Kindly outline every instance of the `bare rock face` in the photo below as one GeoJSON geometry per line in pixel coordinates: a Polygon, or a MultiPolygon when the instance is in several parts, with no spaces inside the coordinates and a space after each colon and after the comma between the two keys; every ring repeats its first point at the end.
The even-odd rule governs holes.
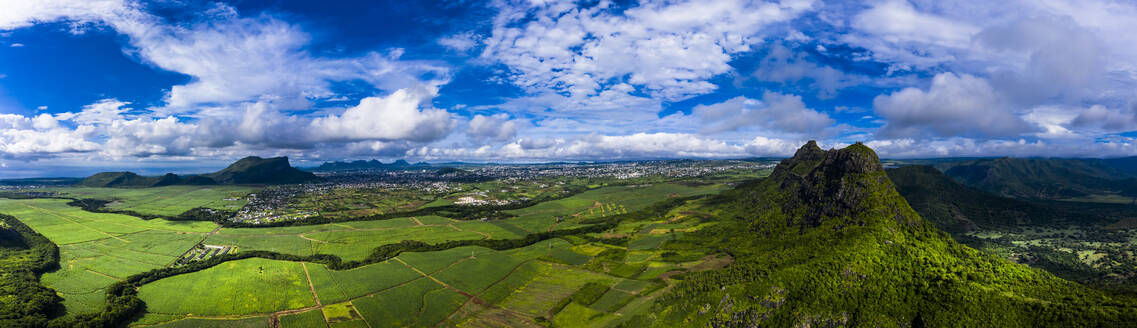
{"type": "MultiPolygon", "coordinates": [[[[786,202],[782,209],[788,218],[787,225],[798,225],[803,229],[819,226],[826,220],[839,218],[846,221],[839,223],[837,227],[851,224],[864,225],[861,210],[868,205],[862,203],[878,197],[895,195],[895,191],[874,151],[860,142],[843,149],[821,150],[813,140],[798,149],[793,158],[783,160],[775,169],[770,177],[786,195],[786,202]]],[[[898,216],[897,220],[907,220],[898,216]]],[[[901,215],[897,212],[889,215],[901,215]]]]}

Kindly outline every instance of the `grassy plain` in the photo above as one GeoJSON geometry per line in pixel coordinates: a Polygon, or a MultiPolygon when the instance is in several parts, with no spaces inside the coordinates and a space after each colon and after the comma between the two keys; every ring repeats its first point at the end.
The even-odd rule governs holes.
{"type": "Polygon", "coordinates": [[[257,314],[309,307],[316,305],[301,263],[254,258],[227,262],[202,271],[165,278],[145,285],[139,289],[139,297],[147,303],[148,312],[172,314],[189,314],[211,316],[257,314]]]}
{"type": "Polygon", "coordinates": [[[228,319],[206,318],[188,318],[151,326],[159,328],[267,328],[271,326],[268,317],[250,317],[252,318],[228,319]]]}
{"type": "Polygon", "coordinates": [[[207,233],[217,226],[211,222],[152,220],[144,220],[131,216],[115,214],[86,212],[77,207],[66,205],[67,200],[55,199],[0,199],[0,212],[14,216],[58,245],[60,250],[60,269],[43,275],[42,280],[45,285],[56,290],[64,299],[64,305],[68,314],[92,312],[102,309],[105,297],[105,287],[132,274],[144,272],[170,264],[183,252],[202,240],[207,233]]]}
{"type": "MultiPolygon", "coordinates": [[[[622,306],[641,298],[638,290],[660,274],[684,265],[660,261],[659,246],[672,238],[672,232],[694,230],[698,222],[661,218],[656,222],[628,222],[613,230],[627,239],[621,244],[605,244],[576,237],[550,240],[503,252],[480,247],[463,247],[435,252],[405,253],[389,261],[341,271],[331,270],[320,264],[256,259],[230,261],[212,268],[162,279],[142,286],[138,292],[150,312],[135,325],[181,326],[267,326],[267,314],[310,308],[314,310],[280,316],[284,326],[321,324],[326,316],[330,326],[427,326],[482,322],[482,317],[500,316],[487,322],[501,322],[503,314],[532,324],[539,317],[571,321],[592,311],[607,319],[622,306]],[[562,315],[557,304],[590,281],[624,289],[610,291],[583,309],[572,307],[562,315]]],[[[452,240],[520,238],[530,233],[588,225],[583,220],[627,213],[666,199],[722,191],[726,184],[657,184],[603,187],[565,198],[510,212],[517,217],[486,222],[454,220],[435,216],[274,228],[218,228],[213,222],[146,220],[124,215],[86,212],[55,199],[0,200],[0,212],[12,214],[60,245],[63,269],[43,276],[44,283],[62,293],[69,314],[94,311],[103,307],[105,287],[132,274],[166,266],[196,243],[236,246],[235,251],[266,250],[298,255],[333,254],[348,260],[364,259],[377,246],[409,240],[437,243],[452,240]]],[[[180,186],[150,193],[131,189],[107,191],[100,188],[74,188],[70,192],[85,198],[114,198],[122,209],[165,215],[200,206],[231,206],[208,200],[253,191],[241,189],[207,191],[180,186]]],[[[486,184],[478,189],[501,188],[498,196],[541,196],[540,192],[486,184]]]]}
{"type": "Polygon", "coordinates": [[[201,207],[234,211],[244,206],[248,202],[244,198],[247,194],[259,191],[258,187],[223,185],[213,186],[168,186],[148,188],[100,188],[80,187],[58,188],[45,189],[45,191],[55,192],[63,196],[78,198],[89,198],[113,201],[106,206],[112,209],[134,211],[140,213],[167,216],[176,216],[190,209],[201,207]]]}
{"type": "Polygon", "coordinates": [[[318,309],[295,314],[285,315],[280,317],[280,324],[282,328],[299,328],[322,327],[326,327],[327,325],[322,310],[318,309]]]}

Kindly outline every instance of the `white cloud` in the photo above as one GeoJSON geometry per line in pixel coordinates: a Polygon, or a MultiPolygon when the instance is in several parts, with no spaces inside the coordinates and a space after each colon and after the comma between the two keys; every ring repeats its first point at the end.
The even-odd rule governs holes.
{"type": "Polygon", "coordinates": [[[464,32],[438,39],[436,43],[456,52],[465,53],[477,47],[480,43],[480,36],[471,32],[464,32]]]}
{"type": "Polygon", "coordinates": [[[488,116],[476,115],[469,121],[469,127],[466,132],[466,134],[476,139],[486,139],[499,142],[512,140],[516,135],[520,124],[517,120],[511,120],[507,114],[500,113],[488,116]]]}
{"type": "Polygon", "coordinates": [[[759,35],[767,25],[791,20],[813,6],[813,1],[794,0],[777,3],[717,0],[668,3],[648,2],[614,15],[607,2],[588,8],[571,8],[571,2],[530,3],[521,5],[502,5],[492,33],[481,56],[485,59],[506,64],[514,74],[508,78],[512,83],[534,93],[550,90],[567,93],[573,97],[589,97],[607,90],[610,85],[625,83],[662,100],[677,100],[713,91],[717,88],[706,80],[731,70],[729,63],[732,54],[750,50],[750,44],[761,41],[759,35]]]}
{"type": "Polygon", "coordinates": [[[855,16],[852,20],[853,27],[868,33],[874,34],[890,44],[904,44],[908,43],[929,44],[951,47],[965,47],[970,43],[971,37],[980,29],[968,23],[918,11],[913,5],[906,0],[886,0],[878,2],[869,9],[855,16]]]}
{"type": "Polygon", "coordinates": [[[1119,109],[1111,109],[1101,105],[1094,105],[1079,112],[1073,112],[1069,114],[1076,115],[1068,122],[1071,127],[1102,133],[1113,133],[1137,130],[1137,108],[1131,107],[1123,110],[1119,109]]]}
{"type": "Polygon", "coordinates": [[[173,86],[166,98],[170,112],[192,111],[195,105],[269,100],[298,109],[308,109],[310,99],[330,98],[336,95],[329,89],[332,81],[362,80],[387,91],[413,87],[436,87],[448,80],[448,69],[440,64],[424,61],[399,61],[402,49],[394,49],[385,53],[371,52],[355,58],[324,58],[312,56],[304,48],[311,38],[297,26],[265,14],[242,18],[232,6],[216,3],[191,25],[172,25],[144,11],[135,4],[118,1],[51,1],[45,2],[12,1],[12,5],[0,5],[6,9],[0,18],[0,30],[27,26],[35,23],[62,20],[74,22],[103,24],[128,37],[131,45],[126,51],[159,68],[188,75],[194,78],[187,84],[173,86]],[[433,76],[428,80],[419,80],[426,75],[433,76]]]}
{"type": "Polygon", "coordinates": [[[698,105],[693,108],[690,116],[701,122],[700,132],[704,134],[715,134],[743,129],[751,127],[755,127],[762,131],[775,132],[802,133],[817,133],[824,129],[833,125],[835,121],[824,114],[806,107],[800,96],[792,95],[785,95],[766,91],[761,101],[739,96],[720,103],[708,105],[698,105]]]}
{"type": "Polygon", "coordinates": [[[883,158],[921,158],[955,156],[978,156],[1043,157],[1090,157],[1099,158],[1105,156],[1128,156],[1137,155],[1137,145],[1132,138],[1124,138],[1088,143],[1083,140],[1040,140],[1028,141],[1024,139],[981,139],[954,137],[931,140],[917,140],[908,138],[894,139],[880,139],[866,142],[866,145],[872,148],[883,158]]]}
{"type": "Polygon", "coordinates": [[[65,152],[85,152],[97,149],[97,144],[86,140],[93,132],[93,126],[80,126],[75,129],[62,128],[51,115],[45,114],[31,118],[13,114],[0,114],[0,157],[39,157],[51,154],[65,152]]]}
{"type": "Polygon", "coordinates": [[[561,139],[539,141],[540,145],[528,144],[523,140],[496,147],[487,145],[470,148],[442,147],[422,147],[410,150],[405,154],[409,157],[421,158],[429,160],[458,158],[490,160],[598,160],[691,157],[715,158],[748,156],[743,146],[691,134],[673,133],[635,133],[637,134],[608,136],[602,135],[584,135],[571,140],[561,139]]]}
{"type": "Polygon", "coordinates": [[[0,8],[5,8],[0,13],[0,30],[9,30],[29,26],[41,22],[50,22],[65,18],[81,23],[92,22],[100,20],[104,17],[118,13],[128,7],[122,0],[41,0],[37,1],[15,0],[2,0],[0,4],[0,8]]]}
{"type": "Polygon", "coordinates": [[[434,93],[418,92],[405,89],[401,89],[385,97],[370,97],[362,99],[359,105],[348,109],[341,115],[332,115],[314,119],[310,126],[310,131],[316,139],[333,141],[338,140],[377,140],[381,141],[406,140],[423,142],[436,140],[448,134],[455,124],[446,110],[429,108],[429,100],[434,93]]]}
{"type": "Polygon", "coordinates": [[[795,141],[787,141],[787,140],[758,136],[744,145],[747,153],[754,156],[791,156],[805,142],[795,141]]]}
{"type": "Polygon", "coordinates": [[[1017,136],[1022,133],[1031,132],[1035,129],[1013,112],[985,79],[969,75],[958,75],[951,73],[941,73],[934,77],[927,91],[916,88],[907,88],[888,95],[877,96],[873,101],[875,113],[888,121],[880,131],[881,136],[892,137],[959,136],[1017,136]]]}
{"type": "Polygon", "coordinates": [[[16,48],[24,47],[25,45],[21,43],[13,43],[9,45],[9,47],[16,48]]]}

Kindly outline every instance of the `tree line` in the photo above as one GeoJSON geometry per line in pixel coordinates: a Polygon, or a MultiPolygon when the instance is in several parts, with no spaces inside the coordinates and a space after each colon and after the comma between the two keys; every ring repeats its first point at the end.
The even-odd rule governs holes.
{"type": "Polygon", "coordinates": [[[59,249],[55,244],[45,237],[11,216],[0,214],[0,327],[46,327],[50,316],[61,309],[62,300],[53,290],[42,285],[39,280],[41,275],[58,267],[59,257],[59,249]]]}

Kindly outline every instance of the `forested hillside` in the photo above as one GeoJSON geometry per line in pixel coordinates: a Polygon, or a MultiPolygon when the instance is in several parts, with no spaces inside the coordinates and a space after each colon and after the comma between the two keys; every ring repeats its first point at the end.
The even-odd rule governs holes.
{"type": "Polygon", "coordinates": [[[1132,298],[1091,289],[1027,266],[1014,264],[960,244],[919,216],[896,191],[872,150],[860,143],[841,150],[823,151],[811,142],[778,166],[769,178],[743,186],[702,203],[703,210],[714,214],[724,222],[664,245],[674,249],[702,247],[732,255],[736,262],[724,270],[683,274],[673,278],[684,280],[658,302],[652,315],[641,315],[628,326],[788,327],[793,326],[944,327],[1128,326],[1137,321],[1137,306],[1132,298]]]}
{"type": "Polygon", "coordinates": [[[1132,197],[1137,195],[1137,180],[1130,175],[1098,160],[1067,159],[1045,159],[1000,158],[938,164],[937,167],[944,170],[945,174],[966,185],[1001,196],[1029,199],[1059,199],[1081,197],[1098,194],[1118,194],[1132,197]]]}
{"type": "Polygon", "coordinates": [[[61,300],[54,290],[45,287],[39,283],[40,275],[58,266],[59,250],[55,244],[11,216],[0,214],[0,327],[29,327],[46,326],[53,311],[57,311],[61,300]]]}

